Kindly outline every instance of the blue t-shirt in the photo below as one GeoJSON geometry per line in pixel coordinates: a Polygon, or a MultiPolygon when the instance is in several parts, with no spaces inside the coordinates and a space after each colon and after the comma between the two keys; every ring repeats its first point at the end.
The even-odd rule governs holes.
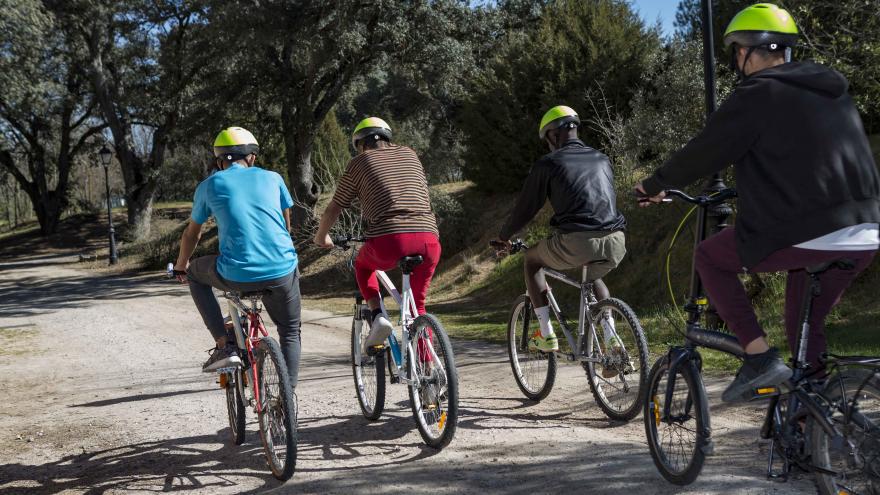
{"type": "Polygon", "coordinates": [[[216,220],[219,233],[219,255],[217,259],[217,271],[225,279],[236,282],[254,282],[275,279],[290,274],[297,266],[297,256],[283,216],[283,210],[292,206],[293,202],[285,183],[279,174],[256,167],[246,167],[240,164],[233,164],[230,168],[217,172],[199,184],[195,193],[191,217],[197,224],[204,224],[212,215],[216,220]]]}

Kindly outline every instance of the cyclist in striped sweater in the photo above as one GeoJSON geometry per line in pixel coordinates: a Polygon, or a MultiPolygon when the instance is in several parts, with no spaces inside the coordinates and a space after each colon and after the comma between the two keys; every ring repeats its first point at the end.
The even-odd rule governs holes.
{"type": "Polygon", "coordinates": [[[349,163],[338,183],[336,191],[321,219],[314,241],[319,247],[330,248],[334,246],[329,233],[343,209],[351,207],[354,200],[359,200],[362,213],[367,225],[365,236],[367,240],[359,252],[355,262],[355,274],[360,291],[372,312],[371,330],[364,344],[365,348],[381,345],[392,331],[392,324],[381,314],[379,285],[375,270],[392,270],[400,258],[411,255],[421,255],[425,261],[412,271],[410,280],[415,304],[419,314],[424,314],[426,294],[441,252],[436,219],[431,207],[426,178],[422,164],[412,149],[391,142],[392,133],[388,124],[380,118],[371,117],[363,120],[356,126],[352,136],[352,144],[358,153],[349,163]]]}

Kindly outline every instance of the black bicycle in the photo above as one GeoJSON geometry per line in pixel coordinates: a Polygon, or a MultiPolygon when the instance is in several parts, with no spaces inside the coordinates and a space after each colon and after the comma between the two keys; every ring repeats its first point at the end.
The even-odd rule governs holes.
{"type": "MultiPolygon", "coordinates": [[[[809,317],[814,299],[821,289],[821,277],[829,268],[850,269],[855,265],[851,260],[841,259],[807,268],[811,283],[802,306],[802,326],[797,352],[792,361],[793,375],[783,386],[755,389],[754,399],[770,398],[760,437],[770,440],[767,476],[785,481],[794,468],[815,474],[820,494],[880,494],[880,358],[872,357],[827,355],[823,358],[828,378],[818,380],[819,370],[810,370],[805,359],[808,342],[809,317]]],[[[721,332],[702,328],[700,322],[708,305],[706,298],[701,297],[698,284],[693,284],[691,298],[684,308],[688,314],[684,345],[671,348],[654,366],[649,377],[644,412],[646,432],[651,455],[660,473],[670,482],[680,485],[692,483],[701,472],[705,459],[713,450],[707,394],[701,377],[702,361],[698,348],[703,347],[720,351],[742,358],[745,353],[734,336],[721,332]]],[[[713,195],[692,197],[680,191],[666,191],[667,195],[695,205],[700,209],[697,224],[697,244],[706,238],[706,210],[736,195],[734,189],[725,189],[713,195]]]]}

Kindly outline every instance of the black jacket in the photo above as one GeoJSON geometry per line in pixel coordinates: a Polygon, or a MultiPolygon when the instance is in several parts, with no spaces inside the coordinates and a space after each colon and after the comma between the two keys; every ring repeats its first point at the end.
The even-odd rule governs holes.
{"type": "Polygon", "coordinates": [[[617,211],[612,169],[608,157],[600,152],[585,145],[582,141],[576,139],[568,141],[560,148],[540,158],[533,166],[526,180],[513,212],[500,231],[500,239],[509,239],[526,225],[543,206],[548,196],[555,213],[549,224],[561,232],[621,230],[625,228],[625,218],[617,211]]]}
{"type": "Polygon", "coordinates": [[[710,118],[704,130],[643,183],[646,192],[653,195],[665,189],[682,187],[734,163],[739,197],[736,224],[737,249],[745,268],[751,268],[775,251],[857,224],[880,222],[880,179],[860,118],[847,90],[849,82],[838,72],[816,64],[803,62],[784,64],[758,72],[745,80],[710,118]]]}

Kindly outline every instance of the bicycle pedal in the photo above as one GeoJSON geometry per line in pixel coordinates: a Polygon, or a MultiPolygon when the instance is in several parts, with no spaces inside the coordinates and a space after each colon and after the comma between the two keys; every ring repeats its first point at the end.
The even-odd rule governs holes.
{"type": "Polygon", "coordinates": [[[762,388],[755,389],[752,396],[748,401],[753,401],[765,399],[774,397],[780,395],[781,391],[778,387],[760,387],[762,388]]]}

